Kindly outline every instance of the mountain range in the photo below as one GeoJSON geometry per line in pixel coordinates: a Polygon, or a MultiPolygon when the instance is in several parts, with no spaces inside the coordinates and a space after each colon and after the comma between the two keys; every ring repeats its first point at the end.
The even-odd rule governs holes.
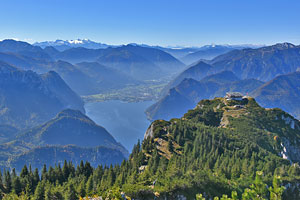
{"type": "Polygon", "coordinates": [[[263,45],[250,45],[245,44],[243,45],[206,45],[201,47],[196,50],[198,51],[190,52],[191,53],[185,55],[178,59],[180,60],[184,63],[188,65],[193,64],[196,62],[198,62],[201,60],[211,60],[218,56],[226,53],[233,50],[250,49],[248,48],[255,49],[265,46],[263,45]]]}
{"type": "Polygon", "coordinates": [[[260,104],[265,107],[271,108],[276,107],[280,108],[296,117],[296,118],[300,119],[300,71],[279,76],[261,86],[251,93],[251,96],[255,97],[260,104]]]}
{"type": "Polygon", "coordinates": [[[106,48],[113,45],[109,45],[102,43],[95,42],[88,39],[84,39],[66,40],[62,40],[58,39],[54,41],[52,41],[36,42],[32,45],[37,46],[44,48],[51,46],[60,51],[63,51],[71,48],[82,47],[90,49],[97,49],[106,48]]]}
{"type": "Polygon", "coordinates": [[[225,71],[217,74],[207,76],[199,81],[189,78],[184,79],[180,84],[173,88],[161,99],[146,110],[147,115],[149,119],[169,119],[180,116],[190,109],[194,108],[197,102],[202,99],[210,99],[216,97],[222,97],[228,92],[232,92],[237,91],[243,94],[255,97],[258,103],[263,106],[269,108],[280,108],[299,119],[300,117],[300,90],[299,92],[300,84],[300,71],[278,76],[271,80],[265,83],[255,79],[248,79],[240,80],[231,71],[225,71]]]}
{"type": "Polygon", "coordinates": [[[202,59],[205,60],[210,60],[220,55],[239,48],[231,46],[213,45],[208,45],[201,48],[197,51],[186,55],[179,60],[181,60],[186,64],[192,64],[202,59]]]}
{"type": "Polygon", "coordinates": [[[149,107],[146,111],[147,116],[151,120],[161,119],[168,120],[172,118],[177,118],[181,116],[185,113],[190,109],[194,108],[200,100],[205,99],[210,99],[216,97],[225,96],[226,92],[233,91],[239,91],[244,93],[244,94],[252,92],[255,89],[264,83],[255,79],[250,79],[240,80],[233,72],[229,71],[224,71],[219,73],[207,76],[199,81],[195,80],[191,78],[186,78],[179,84],[175,87],[170,89],[168,93],[156,103],[149,107]]]}
{"type": "Polygon", "coordinates": [[[173,117],[177,117],[181,115],[189,109],[193,108],[201,98],[213,98],[217,96],[224,96],[227,91],[238,91],[255,97],[260,104],[266,107],[278,107],[288,112],[299,119],[298,87],[299,75],[299,70],[300,63],[300,47],[289,43],[284,43],[255,49],[248,49],[236,50],[226,53],[206,62],[200,61],[190,66],[171,81],[161,92],[161,99],[155,104],[146,110],[149,119],[169,119],[173,117]],[[241,82],[236,82],[236,80],[231,80],[232,84],[228,84],[225,80],[230,73],[223,74],[222,70],[233,73],[241,82]],[[211,82],[211,78],[219,74],[222,76],[217,80],[218,84],[216,85],[216,81],[211,82]],[[201,81],[201,88],[197,81],[201,81]]]}
{"type": "Polygon", "coordinates": [[[30,163],[33,167],[42,168],[43,164],[52,165],[63,163],[65,159],[73,162],[79,164],[81,160],[91,160],[94,166],[101,164],[119,163],[128,156],[128,151],[119,143],[102,127],[98,125],[78,110],[67,109],[60,112],[52,119],[41,125],[39,125],[30,129],[20,131],[14,138],[0,145],[0,155],[2,155],[1,163],[2,167],[8,167],[20,169],[26,164],[30,163]]]}
{"type": "Polygon", "coordinates": [[[0,124],[12,126],[19,129],[31,127],[44,122],[50,119],[63,109],[70,108],[76,109],[85,112],[84,109],[83,102],[79,96],[71,90],[69,86],[65,83],[57,73],[53,71],[40,75],[32,71],[24,71],[16,68],[5,63],[0,62],[0,118],[0,124]]]}
{"type": "Polygon", "coordinates": [[[268,81],[279,75],[294,72],[299,69],[300,63],[300,47],[289,43],[281,43],[277,44],[256,49],[249,49],[235,50],[219,56],[208,62],[213,66],[212,72],[217,72],[225,70],[229,70],[233,72],[238,75],[242,79],[255,78],[262,81],[268,81]]]}
{"type": "Polygon", "coordinates": [[[44,48],[38,47],[25,42],[10,40],[4,40],[0,42],[0,60],[25,70],[31,70],[40,73],[45,73],[52,70],[57,72],[66,82],[72,89],[80,95],[86,95],[97,94],[112,89],[120,89],[130,85],[134,85],[146,80],[168,79],[183,69],[185,65],[169,54],[159,49],[143,46],[126,45],[114,47],[95,49],[89,49],[81,46],[69,48],[65,50],[61,51],[52,46],[48,46],[44,48]],[[83,68],[77,63],[90,63],[89,68],[93,67],[93,72],[97,71],[98,76],[95,80],[95,74],[91,74],[91,71],[83,68]],[[103,82],[108,80],[107,84],[99,84],[99,82],[103,82]],[[108,74],[109,80],[104,78],[108,74]],[[81,79],[82,84],[78,84],[81,79]],[[105,68],[105,72],[101,71],[105,68]],[[105,87],[108,85],[112,87],[105,87]]]}
{"type": "Polygon", "coordinates": [[[50,51],[46,48],[45,50],[50,54],[50,56],[56,60],[63,60],[71,63],[88,62],[97,62],[104,65],[124,73],[131,76],[136,79],[149,79],[160,78],[168,75],[168,73],[174,74],[184,68],[184,64],[183,64],[175,58],[169,54],[161,50],[153,48],[128,45],[119,47],[102,49],[88,49],[81,47],[69,49],[61,52],[50,51]]]}
{"type": "MultiPolygon", "coordinates": [[[[121,163],[128,155],[128,151],[119,143],[103,128],[84,115],[85,112],[83,102],[79,96],[72,90],[56,72],[52,71],[42,74],[38,74],[30,70],[25,71],[17,68],[6,63],[0,62],[0,159],[0,166],[8,168],[15,168],[19,171],[26,164],[31,163],[33,167],[41,168],[43,164],[52,165],[63,163],[65,159],[73,162],[79,164],[81,160],[90,160],[93,166],[104,164],[121,163]]],[[[96,77],[101,75],[96,73],[97,71],[87,63],[80,63],[80,67],[90,70],[96,77]]],[[[68,63],[58,65],[72,68],[75,67],[68,63]]],[[[105,67],[95,65],[105,71],[105,67]]],[[[59,72],[63,72],[61,67],[59,72]]]]}
{"type": "Polygon", "coordinates": [[[163,91],[166,92],[171,88],[177,85],[185,78],[192,78],[196,80],[199,80],[208,75],[214,74],[223,71],[231,71],[237,75],[241,79],[247,79],[254,78],[264,82],[272,79],[279,75],[294,72],[299,69],[300,63],[300,47],[289,43],[281,43],[279,44],[253,49],[249,48],[237,50],[237,49],[221,55],[209,61],[199,61],[189,66],[175,78],[169,83],[163,91]]]}
{"type": "MultiPolygon", "coordinates": [[[[159,46],[155,46],[143,44],[129,43],[128,45],[139,47],[152,48],[161,50],[173,56],[177,59],[181,61],[186,64],[191,64],[202,59],[209,60],[217,56],[225,53],[231,50],[237,49],[252,48],[258,48],[264,45],[252,45],[248,44],[240,45],[207,45],[199,47],[189,47],[177,46],[173,47],[171,46],[165,47],[159,46]]],[[[53,48],[58,51],[64,51],[68,49],[74,48],[81,47],[89,49],[103,49],[111,47],[120,47],[123,45],[110,45],[102,43],[92,41],[87,39],[64,40],[58,39],[54,41],[37,42],[32,45],[41,47],[45,49],[53,48]]]]}

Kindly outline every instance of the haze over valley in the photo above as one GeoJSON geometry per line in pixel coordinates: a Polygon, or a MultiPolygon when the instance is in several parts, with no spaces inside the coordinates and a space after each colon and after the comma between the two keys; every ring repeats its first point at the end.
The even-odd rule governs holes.
{"type": "Polygon", "coordinates": [[[55,1],[16,0],[1,2],[0,24],[0,200],[220,200],[300,200],[300,49],[299,2],[295,0],[266,2],[257,0],[199,1],[158,0],[148,1],[129,0],[99,1],[88,0],[84,2],[76,0],[55,1]]]}

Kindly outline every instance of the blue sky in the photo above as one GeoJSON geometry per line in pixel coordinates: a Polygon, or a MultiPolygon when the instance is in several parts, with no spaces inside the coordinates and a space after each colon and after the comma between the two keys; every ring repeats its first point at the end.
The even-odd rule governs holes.
{"type": "Polygon", "coordinates": [[[174,45],[197,46],[207,44],[271,44],[284,41],[300,44],[300,0],[294,0],[2,0],[0,4],[0,39],[11,38],[16,38],[30,42],[49,40],[86,38],[96,41],[111,44],[143,43],[154,45],[174,45]]]}

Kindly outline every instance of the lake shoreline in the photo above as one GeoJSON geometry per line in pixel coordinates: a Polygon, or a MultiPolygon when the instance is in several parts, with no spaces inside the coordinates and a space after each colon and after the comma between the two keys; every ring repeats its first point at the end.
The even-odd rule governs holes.
{"type": "Polygon", "coordinates": [[[151,123],[148,119],[145,111],[148,107],[154,103],[154,101],[128,102],[123,101],[119,100],[111,100],[107,101],[101,101],[85,102],[86,115],[91,118],[94,122],[103,127],[119,142],[130,152],[138,140],[143,141],[144,134],[151,123]]]}

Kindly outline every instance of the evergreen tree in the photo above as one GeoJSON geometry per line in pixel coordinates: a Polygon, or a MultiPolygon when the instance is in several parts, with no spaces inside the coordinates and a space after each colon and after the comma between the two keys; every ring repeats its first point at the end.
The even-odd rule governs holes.
{"type": "Polygon", "coordinates": [[[68,164],[66,160],[65,159],[64,164],[62,169],[64,180],[66,181],[68,178],[70,174],[70,172],[68,164]]]}
{"type": "Polygon", "coordinates": [[[7,172],[6,170],[5,174],[5,178],[4,176],[5,181],[4,182],[4,186],[6,193],[10,193],[12,189],[12,183],[11,176],[8,170],[7,172]]]}
{"type": "Polygon", "coordinates": [[[282,198],[283,193],[285,189],[285,187],[281,186],[281,181],[280,177],[275,175],[273,179],[273,187],[271,187],[269,188],[270,194],[270,200],[281,200],[282,198]]]}
{"type": "Polygon", "coordinates": [[[37,185],[40,180],[38,169],[37,168],[34,170],[33,177],[33,185],[35,189],[37,185]]]}
{"type": "Polygon", "coordinates": [[[44,163],[41,176],[41,180],[42,180],[46,181],[48,178],[47,172],[47,168],[45,164],[44,163]]]}
{"type": "Polygon", "coordinates": [[[67,189],[65,195],[65,200],[73,200],[78,199],[77,193],[76,192],[72,183],[70,183],[69,185],[68,183],[67,189]]]}
{"type": "Polygon", "coordinates": [[[86,190],[85,190],[88,195],[91,196],[92,195],[94,191],[92,190],[94,189],[93,176],[90,176],[86,184],[86,190]]]}
{"type": "Polygon", "coordinates": [[[24,165],[24,166],[21,171],[20,176],[22,178],[24,178],[29,175],[29,171],[28,170],[27,165],[24,165]]]}
{"type": "Polygon", "coordinates": [[[53,200],[54,199],[51,191],[51,187],[48,186],[45,190],[45,198],[44,196],[45,200],[53,200]]]}
{"type": "MultiPolygon", "coordinates": [[[[79,184],[78,195],[81,197],[85,197],[86,195],[85,182],[82,181],[80,185],[79,184]]],[[[88,185],[87,186],[88,188],[88,185]]]]}
{"type": "Polygon", "coordinates": [[[20,195],[20,194],[22,191],[22,185],[19,177],[15,176],[17,177],[14,177],[12,183],[12,187],[16,194],[19,195],[20,195]]]}
{"type": "Polygon", "coordinates": [[[33,200],[43,200],[45,199],[45,195],[44,184],[43,182],[39,182],[39,184],[38,184],[33,197],[33,200]]]}

